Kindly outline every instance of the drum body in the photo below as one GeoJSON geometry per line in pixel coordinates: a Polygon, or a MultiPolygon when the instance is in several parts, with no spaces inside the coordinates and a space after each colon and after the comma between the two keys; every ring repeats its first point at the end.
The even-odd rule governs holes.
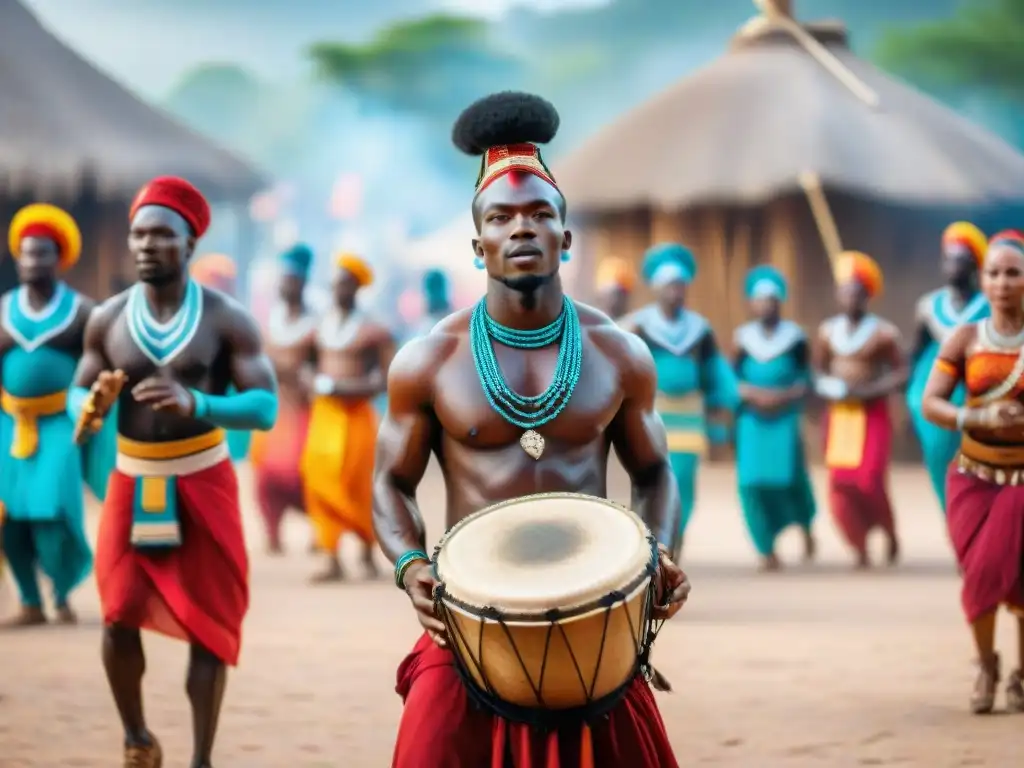
{"type": "Polygon", "coordinates": [[[652,619],[658,552],[652,536],[639,516],[610,501],[585,495],[562,493],[530,496],[494,505],[460,522],[445,535],[433,559],[440,586],[437,610],[448,628],[449,644],[470,687],[500,714],[515,720],[514,712],[586,710],[616,698],[637,673],[653,638],[652,619]]]}

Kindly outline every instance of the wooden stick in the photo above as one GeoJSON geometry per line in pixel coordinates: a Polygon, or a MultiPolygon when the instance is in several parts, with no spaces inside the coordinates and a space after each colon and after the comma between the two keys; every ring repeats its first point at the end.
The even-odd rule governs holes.
{"type": "Polygon", "coordinates": [[[834,273],[835,269],[836,258],[843,250],[840,236],[819,176],[812,172],[805,172],[800,174],[799,179],[800,184],[806,196],[820,236],[826,250],[834,273]]]}
{"type": "Polygon", "coordinates": [[[846,65],[790,16],[780,11],[773,0],[754,0],[755,4],[765,17],[791,34],[807,51],[815,59],[843,85],[868,106],[874,109],[881,103],[878,94],[853,73],[846,65]]]}

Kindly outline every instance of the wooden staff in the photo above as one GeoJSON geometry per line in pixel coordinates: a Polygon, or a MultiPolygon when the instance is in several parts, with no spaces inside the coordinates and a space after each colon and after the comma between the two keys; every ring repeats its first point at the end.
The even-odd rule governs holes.
{"type": "Polygon", "coordinates": [[[767,19],[781,27],[793,36],[802,47],[844,86],[868,106],[873,109],[878,107],[880,103],[879,95],[854,73],[836,56],[787,13],[778,7],[776,0],[754,0],[755,5],[767,19]]]}
{"type": "Polygon", "coordinates": [[[109,404],[116,402],[124,385],[127,381],[127,377],[121,369],[112,373],[106,372],[101,373],[99,378],[91,389],[84,402],[75,427],[73,438],[76,445],[82,445],[96,430],[95,425],[97,408],[95,403],[97,395],[103,393],[105,401],[109,404]]]}
{"type": "Polygon", "coordinates": [[[819,176],[813,172],[804,172],[799,175],[799,182],[806,196],[820,236],[829,258],[834,274],[835,270],[836,259],[843,249],[839,233],[819,176]]]}

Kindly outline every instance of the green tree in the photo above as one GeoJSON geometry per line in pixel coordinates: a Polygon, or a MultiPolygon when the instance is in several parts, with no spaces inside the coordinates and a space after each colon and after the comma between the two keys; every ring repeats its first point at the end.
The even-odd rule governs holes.
{"type": "Polygon", "coordinates": [[[921,24],[914,29],[892,30],[884,35],[878,44],[875,58],[884,67],[930,89],[980,89],[1019,105],[1024,104],[1024,0],[978,0],[970,4],[964,3],[950,18],[921,24]]]}
{"type": "Polygon", "coordinates": [[[440,14],[415,20],[399,22],[386,28],[367,44],[324,42],[313,45],[309,52],[317,75],[324,81],[341,85],[358,95],[390,107],[432,118],[447,119],[470,99],[492,90],[514,87],[520,82],[525,64],[518,57],[498,49],[490,39],[490,26],[483,20],[440,14]]]}

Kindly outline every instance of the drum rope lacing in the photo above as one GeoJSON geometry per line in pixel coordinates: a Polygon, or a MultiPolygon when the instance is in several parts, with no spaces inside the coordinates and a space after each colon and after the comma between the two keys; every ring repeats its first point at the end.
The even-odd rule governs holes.
{"type": "MultiPolygon", "coordinates": [[[[524,707],[503,701],[497,696],[484,668],[483,657],[484,623],[480,624],[475,643],[471,643],[452,616],[444,602],[445,597],[451,599],[442,583],[434,590],[435,611],[444,623],[449,637],[468,650],[475,646],[475,654],[466,653],[485,689],[481,689],[461,654],[454,653],[455,665],[474,703],[511,722],[525,722],[540,727],[554,727],[567,721],[591,721],[606,715],[624,696],[638,672],[649,684],[656,674],[650,663],[650,652],[664,621],[653,617],[656,597],[654,589],[649,589],[641,608],[638,626],[634,626],[630,612],[626,610],[627,623],[637,654],[636,670],[620,687],[596,700],[593,695],[601,665],[612,608],[624,602],[629,595],[619,590],[608,593],[598,603],[604,610],[604,624],[593,675],[589,686],[563,627],[558,622],[567,613],[560,609],[551,609],[543,615],[549,623],[539,677],[535,683],[500,610],[489,605],[477,609],[482,617],[499,625],[515,655],[521,670],[537,702],[537,707],[524,707]],[[584,706],[563,710],[547,709],[542,694],[552,634],[557,628],[568,652],[587,702],[584,706]]],[[[661,561],[657,543],[652,535],[647,536],[652,555],[643,574],[652,579],[661,561]]],[[[441,549],[440,545],[435,549],[434,563],[441,549]]]]}

